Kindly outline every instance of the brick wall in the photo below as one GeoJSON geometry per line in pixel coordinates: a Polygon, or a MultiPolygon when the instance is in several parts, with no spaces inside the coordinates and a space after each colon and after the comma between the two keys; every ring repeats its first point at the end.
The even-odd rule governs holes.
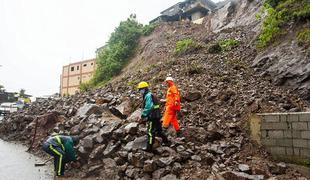
{"type": "Polygon", "coordinates": [[[267,151],[269,151],[272,155],[276,157],[306,159],[310,158],[310,112],[303,112],[301,113],[281,113],[261,114],[257,114],[256,118],[252,119],[253,121],[257,121],[260,133],[258,133],[260,143],[266,147],[267,151]]]}

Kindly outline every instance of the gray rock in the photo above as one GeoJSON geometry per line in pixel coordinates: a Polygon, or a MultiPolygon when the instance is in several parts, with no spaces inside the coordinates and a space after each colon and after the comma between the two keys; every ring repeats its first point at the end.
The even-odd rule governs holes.
{"type": "Polygon", "coordinates": [[[172,171],[172,173],[178,175],[180,172],[182,168],[181,164],[176,162],[173,164],[172,171]]]}
{"type": "Polygon", "coordinates": [[[198,100],[202,97],[202,94],[199,92],[189,92],[183,97],[186,101],[191,102],[198,100]]]}
{"type": "Polygon", "coordinates": [[[248,165],[244,164],[240,164],[239,163],[238,168],[241,172],[249,172],[250,171],[250,167],[248,165]]]}
{"type": "Polygon", "coordinates": [[[93,150],[91,154],[89,155],[90,159],[97,159],[103,157],[103,152],[106,147],[106,145],[102,145],[100,146],[99,146],[93,150]]]}
{"type": "Polygon", "coordinates": [[[143,171],[149,173],[155,171],[157,167],[155,162],[152,160],[148,160],[144,162],[144,164],[143,171]]]}
{"type": "Polygon", "coordinates": [[[181,145],[179,145],[179,147],[178,145],[176,149],[178,153],[179,152],[185,151],[185,147],[181,145]]]}
{"type": "Polygon", "coordinates": [[[85,137],[85,138],[81,140],[80,145],[81,146],[87,150],[94,148],[93,147],[93,138],[90,136],[89,136],[85,137]]]}
{"type": "Polygon", "coordinates": [[[115,120],[117,121],[109,121],[101,128],[99,132],[102,137],[104,138],[108,138],[108,136],[110,136],[114,130],[120,126],[121,122],[120,120],[115,120]]]}
{"type": "Polygon", "coordinates": [[[219,175],[223,176],[226,179],[238,179],[242,180],[240,179],[249,180],[262,180],[264,179],[264,175],[250,175],[246,173],[242,172],[241,172],[227,171],[229,172],[224,172],[219,175]]]}
{"type": "Polygon", "coordinates": [[[120,148],[121,145],[118,141],[116,144],[112,144],[111,141],[107,146],[103,153],[105,157],[107,157],[113,154],[120,148]]]}
{"type": "Polygon", "coordinates": [[[142,109],[138,109],[132,113],[127,119],[129,122],[137,122],[140,118],[142,114],[142,109]]]}
{"type": "Polygon", "coordinates": [[[164,167],[168,166],[174,162],[174,158],[170,156],[169,157],[165,157],[159,158],[158,162],[157,160],[157,165],[160,167],[164,167]]]}
{"type": "Polygon", "coordinates": [[[129,166],[126,171],[125,173],[126,175],[127,176],[131,178],[134,178],[138,176],[140,171],[138,168],[136,168],[129,166]]]}
{"type": "Polygon", "coordinates": [[[88,168],[86,175],[87,173],[87,177],[91,176],[95,176],[99,174],[99,170],[102,169],[103,165],[93,165],[95,166],[90,166],[92,167],[88,168]]]}
{"type": "Polygon", "coordinates": [[[134,153],[129,153],[128,156],[128,161],[135,167],[139,168],[143,168],[145,160],[146,160],[143,155],[142,153],[138,153],[132,154],[134,153]]]}
{"type": "Polygon", "coordinates": [[[131,114],[132,110],[132,104],[130,100],[127,100],[123,102],[118,106],[116,108],[121,114],[127,117],[131,114]]]}
{"type": "Polygon", "coordinates": [[[92,114],[101,114],[102,112],[101,108],[99,106],[92,104],[86,104],[80,108],[77,113],[77,116],[82,117],[88,116],[92,114]]]}
{"type": "Polygon", "coordinates": [[[133,135],[137,133],[139,124],[135,122],[128,124],[125,128],[126,133],[132,134],[133,135]]]}
{"type": "Polygon", "coordinates": [[[160,168],[162,169],[159,169],[153,172],[152,175],[153,179],[159,179],[164,176],[168,174],[170,172],[168,171],[164,168],[160,168]]]}
{"type": "Polygon", "coordinates": [[[107,159],[103,159],[102,161],[104,165],[104,168],[107,169],[112,169],[117,167],[116,163],[113,159],[109,158],[105,158],[107,159]]]}
{"type": "Polygon", "coordinates": [[[163,180],[177,180],[179,179],[175,176],[177,175],[169,174],[160,179],[163,180]]]}
{"type": "Polygon", "coordinates": [[[191,159],[195,161],[201,161],[201,157],[197,155],[193,155],[192,157],[191,155],[191,159]]]}

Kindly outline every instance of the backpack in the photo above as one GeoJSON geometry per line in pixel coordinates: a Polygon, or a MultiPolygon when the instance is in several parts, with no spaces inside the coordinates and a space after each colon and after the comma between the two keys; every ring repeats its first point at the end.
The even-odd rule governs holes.
{"type": "Polygon", "coordinates": [[[161,112],[159,106],[160,104],[158,98],[152,94],[153,108],[150,113],[149,117],[152,119],[161,119],[162,117],[161,112]],[[154,108],[155,107],[157,108],[154,108]]]}
{"type": "MultiPolygon", "coordinates": [[[[159,106],[160,103],[159,102],[158,98],[151,93],[151,95],[153,103],[153,109],[151,111],[148,117],[148,118],[153,119],[161,119],[162,117],[161,112],[159,106]],[[154,107],[158,106],[158,108],[154,108],[154,107]]],[[[145,105],[145,99],[143,102],[143,109],[145,105]]]]}

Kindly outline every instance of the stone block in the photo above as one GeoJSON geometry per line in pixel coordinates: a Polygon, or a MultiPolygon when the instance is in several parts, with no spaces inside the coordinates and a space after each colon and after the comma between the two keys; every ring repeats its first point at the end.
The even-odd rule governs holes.
{"type": "Polygon", "coordinates": [[[304,139],[310,139],[310,131],[300,131],[301,133],[301,138],[304,139]]]}
{"type": "Polygon", "coordinates": [[[302,113],[304,114],[300,114],[299,117],[299,121],[302,122],[310,122],[310,113],[302,113]]]}
{"type": "Polygon", "coordinates": [[[283,131],[283,134],[284,138],[292,138],[293,137],[292,132],[291,130],[285,130],[287,131],[283,131]]]}
{"type": "Polygon", "coordinates": [[[302,154],[299,154],[303,157],[310,158],[310,149],[301,149],[300,152],[302,154]]]}
{"type": "Polygon", "coordinates": [[[264,116],[263,120],[264,118],[264,122],[268,123],[273,122],[279,122],[280,120],[279,115],[268,115],[264,116]]]}
{"type": "Polygon", "coordinates": [[[274,139],[262,139],[262,144],[266,146],[275,146],[276,144],[276,140],[274,139]]]}
{"type": "Polygon", "coordinates": [[[291,139],[277,139],[276,142],[277,146],[292,147],[293,144],[293,140],[291,139]]]}
{"type": "Polygon", "coordinates": [[[294,151],[292,147],[286,147],[286,155],[287,155],[291,156],[294,155],[294,151]]]}
{"type": "Polygon", "coordinates": [[[292,125],[293,130],[308,130],[308,124],[305,122],[293,122],[292,125]]]}
{"type": "Polygon", "coordinates": [[[285,138],[291,138],[300,139],[301,137],[301,131],[297,131],[287,130],[288,131],[283,131],[284,137],[285,138]]]}
{"type": "Polygon", "coordinates": [[[290,122],[298,122],[299,118],[299,115],[297,114],[289,114],[288,117],[287,121],[290,122]]]}
{"type": "Polygon", "coordinates": [[[294,146],[293,151],[294,155],[296,156],[300,156],[300,148],[295,148],[294,146]]]}
{"type": "Polygon", "coordinates": [[[296,147],[302,147],[307,148],[308,146],[308,140],[300,139],[293,139],[293,146],[296,147]]]}
{"type": "Polygon", "coordinates": [[[288,120],[288,115],[280,115],[280,122],[287,122],[288,120]]]}
{"type": "Polygon", "coordinates": [[[283,135],[283,131],[279,130],[275,130],[273,131],[269,131],[268,133],[268,137],[273,138],[283,138],[284,136],[283,135]]]}
{"type": "Polygon", "coordinates": [[[289,129],[289,125],[285,122],[280,122],[282,123],[263,123],[261,127],[262,130],[281,130],[279,129],[285,130],[289,129]]]}
{"type": "Polygon", "coordinates": [[[286,153],[285,147],[271,147],[270,149],[270,153],[274,155],[285,155],[286,153]]]}

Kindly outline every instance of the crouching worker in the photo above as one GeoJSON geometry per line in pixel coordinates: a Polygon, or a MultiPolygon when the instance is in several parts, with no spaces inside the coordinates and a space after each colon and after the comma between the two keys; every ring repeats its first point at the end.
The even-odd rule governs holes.
{"type": "Polygon", "coordinates": [[[76,161],[76,153],[74,147],[74,146],[78,144],[79,140],[80,139],[76,136],[72,136],[57,135],[53,136],[50,136],[43,144],[43,150],[49,154],[50,155],[54,157],[54,170],[56,174],[56,176],[64,176],[65,166],[65,164],[70,162],[72,161],[76,161]]]}
{"type": "Polygon", "coordinates": [[[161,124],[160,120],[161,118],[161,114],[159,106],[159,103],[156,97],[150,92],[148,83],[146,82],[140,82],[138,85],[138,89],[141,94],[143,97],[143,111],[142,113],[140,122],[146,121],[147,123],[147,135],[148,137],[147,146],[145,150],[149,152],[153,152],[153,149],[152,149],[155,138],[155,136],[161,137],[163,145],[169,145],[170,143],[168,140],[167,136],[163,133],[161,124]]]}

